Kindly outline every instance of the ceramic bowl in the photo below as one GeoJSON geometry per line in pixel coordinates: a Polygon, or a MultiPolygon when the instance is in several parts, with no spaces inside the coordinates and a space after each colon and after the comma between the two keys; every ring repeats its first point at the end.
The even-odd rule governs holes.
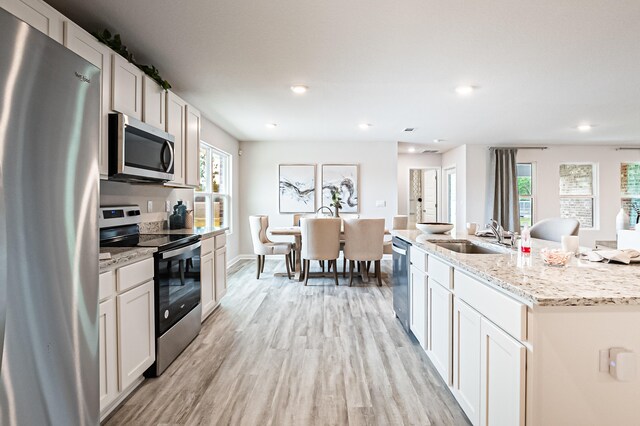
{"type": "Polygon", "coordinates": [[[454,225],[450,223],[427,222],[425,223],[420,223],[416,224],[416,228],[425,234],[443,234],[453,229],[454,225]]]}

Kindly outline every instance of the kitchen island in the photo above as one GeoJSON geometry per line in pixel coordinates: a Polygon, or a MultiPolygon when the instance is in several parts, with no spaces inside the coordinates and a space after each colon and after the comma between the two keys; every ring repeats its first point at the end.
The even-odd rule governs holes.
{"type": "Polygon", "coordinates": [[[526,255],[510,249],[495,246],[490,239],[469,236],[425,235],[417,231],[393,231],[394,236],[410,243],[410,328],[473,424],[525,424],[529,425],[600,424],[636,424],[640,414],[640,382],[632,371],[640,351],[640,265],[626,265],[594,263],[574,258],[565,268],[546,266],[540,257],[539,249],[559,247],[557,243],[533,239],[532,253],[526,255]],[[466,240],[496,250],[495,254],[460,254],[433,243],[442,240],[453,241],[466,240]],[[609,356],[619,352],[629,352],[624,362],[625,371],[609,371],[609,356]]]}

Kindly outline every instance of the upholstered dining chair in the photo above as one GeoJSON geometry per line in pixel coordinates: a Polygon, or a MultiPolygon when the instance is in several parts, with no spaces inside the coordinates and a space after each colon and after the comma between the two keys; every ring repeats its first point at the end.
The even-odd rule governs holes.
{"type": "Polygon", "coordinates": [[[355,266],[355,262],[359,262],[361,272],[365,275],[368,268],[366,263],[375,262],[375,269],[378,285],[382,286],[381,273],[381,260],[383,256],[384,226],[386,220],[382,219],[345,219],[344,224],[344,237],[345,241],[344,252],[345,257],[349,262],[349,284],[351,287],[353,280],[353,270],[355,266]]]}
{"type": "Polygon", "coordinates": [[[333,266],[335,284],[338,285],[337,268],[336,264],[340,248],[340,236],[341,220],[338,218],[302,218],[300,222],[302,238],[301,259],[303,263],[304,285],[307,285],[310,272],[310,260],[327,261],[333,266]]]}
{"type": "MultiPolygon", "coordinates": [[[[408,216],[404,215],[397,215],[393,217],[392,226],[392,230],[404,230],[408,229],[408,216]]],[[[385,254],[393,254],[392,245],[392,241],[384,241],[383,252],[385,254]]]]}
{"type": "Polygon", "coordinates": [[[577,236],[579,232],[580,224],[578,220],[569,218],[550,218],[541,220],[532,225],[530,229],[530,234],[532,238],[534,238],[551,241],[560,242],[562,236],[567,235],[577,236]]]}
{"type": "Polygon", "coordinates": [[[268,216],[260,215],[249,216],[249,218],[252,240],[257,262],[257,269],[256,278],[260,279],[260,273],[264,272],[265,256],[270,255],[283,255],[285,258],[285,262],[288,278],[291,279],[291,268],[293,264],[291,256],[292,250],[292,244],[287,242],[274,242],[269,240],[267,236],[267,229],[269,224],[269,220],[268,216]]]}

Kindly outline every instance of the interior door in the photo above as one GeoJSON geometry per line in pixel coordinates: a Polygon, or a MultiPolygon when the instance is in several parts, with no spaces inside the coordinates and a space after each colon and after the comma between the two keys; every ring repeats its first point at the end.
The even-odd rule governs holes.
{"type": "Polygon", "coordinates": [[[438,185],[437,170],[433,169],[424,170],[423,179],[423,221],[428,222],[438,222],[438,217],[437,213],[438,205],[438,185]]]}

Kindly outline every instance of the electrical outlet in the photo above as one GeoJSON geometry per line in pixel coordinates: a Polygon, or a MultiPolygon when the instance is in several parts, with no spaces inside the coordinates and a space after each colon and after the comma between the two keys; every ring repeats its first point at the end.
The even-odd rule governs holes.
{"type": "Polygon", "coordinates": [[[166,200],[165,203],[165,212],[170,212],[171,210],[171,204],[169,200],[166,200]]]}
{"type": "Polygon", "coordinates": [[[150,199],[147,203],[147,213],[151,213],[153,210],[153,203],[150,199]]]}

